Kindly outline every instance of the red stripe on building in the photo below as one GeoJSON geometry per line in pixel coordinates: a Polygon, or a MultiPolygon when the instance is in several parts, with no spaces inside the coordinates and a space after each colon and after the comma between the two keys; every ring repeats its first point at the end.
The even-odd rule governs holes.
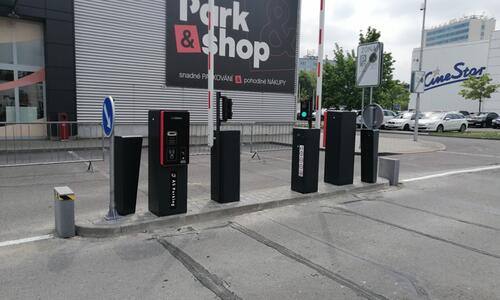
{"type": "Polygon", "coordinates": [[[4,91],[20,87],[28,86],[36,83],[43,82],[45,79],[45,69],[42,69],[38,71],[22,78],[17,80],[4,83],[0,83],[0,91],[4,91]]]}

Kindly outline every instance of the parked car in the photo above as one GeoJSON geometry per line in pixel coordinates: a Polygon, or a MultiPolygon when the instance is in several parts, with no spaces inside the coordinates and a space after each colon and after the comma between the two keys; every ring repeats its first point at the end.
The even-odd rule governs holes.
{"type": "Polygon", "coordinates": [[[385,124],[390,120],[394,119],[397,115],[396,113],[390,110],[383,110],[384,116],[384,120],[382,125],[380,126],[383,128],[385,128],[385,124]]]}
{"type": "Polygon", "coordinates": [[[468,111],[457,111],[466,117],[467,118],[469,118],[470,114],[468,111]]]}
{"type": "Polygon", "coordinates": [[[410,124],[411,120],[414,120],[415,113],[411,112],[403,112],[394,118],[390,120],[385,123],[385,129],[393,129],[409,131],[410,129],[410,124]]]}
{"type": "MultiPolygon", "coordinates": [[[[426,131],[434,131],[438,132],[451,131],[457,131],[464,132],[467,130],[468,124],[467,120],[462,114],[456,113],[432,112],[424,113],[424,114],[418,123],[419,130],[426,131]]],[[[415,121],[412,121],[410,125],[411,130],[415,128],[415,121]]]]}
{"type": "Polygon", "coordinates": [[[500,117],[496,118],[496,119],[492,121],[492,128],[496,128],[494,129],[500,128],[500,117]]]}
{"type": "Polygon", "coordinates": [[[467,119],[470,128],[471,127],[481,127],[485,128],[493,126],[492,125],[492,121],[498,118],[500,116],[496,113],[492,112],[483,112],[481,113],[475,113],[472,115],[467,119]]]}

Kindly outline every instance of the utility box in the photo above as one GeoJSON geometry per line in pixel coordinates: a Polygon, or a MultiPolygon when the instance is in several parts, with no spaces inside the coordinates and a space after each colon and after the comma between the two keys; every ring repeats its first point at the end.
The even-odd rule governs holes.
{"type": "Polygon", "coordinates": [[[149,211],[158,216],[164,216],[185,213],[187,212],[187,189],[189,154],[189,136],[190,116],[188,111],[158,110],[151,110],[148,115],[149,121],[149,156],[149,161],[148,172],[149,176],[148,185],[149,186],[148,199],[149,211]]]}
{"type": "Polygon", "coordinates": [[[361,181],[367,183],[376,183],[378,175],[378,162],[379,134],[379,130],[362,129],[361,132],[361,181]]]}
{"type": "Polygon", "coordinates": [[[76,197],[73,191],[69,187],[66,186],[62,187],[54,187],[54,199],[55,221],[55,227],[57,236],[61,238],[69,238],[75,236],[75,219],[74,204],[76,197]]]}
{"type": "Polygon", "coordinates": [[[116,209],[119,215],[124,216],[135,213],[140,167],[143,137],[139,136],[115,136],[114,157],[114,183],[115,193],[114,193],[116,209]]]}
{"type": "Polygon", "coordinates": [[[352,112],[347,112],[327,111],[326,122],[327,125],[326,132],[325,163],[324,168],[324,182],[340,186],[353,184],[354,172],[355,145],[356,129],[356,113],[352,112]]]}
{"type": "Polygon", "coordinates": [[[304,194],[309,193],[314,193],[318,191],[319,154],[320,133],[320,129],[293,128],[292,168],[291,181],[291,190],[304,194]]]}
{"type": "Polygon", "coordinates": [[[223,203],[236,202],[240,200],[240,131],[216,131],[214,134],[215,138],[214,145],[211,149],[211,199],[219,203],[223,203]]]}

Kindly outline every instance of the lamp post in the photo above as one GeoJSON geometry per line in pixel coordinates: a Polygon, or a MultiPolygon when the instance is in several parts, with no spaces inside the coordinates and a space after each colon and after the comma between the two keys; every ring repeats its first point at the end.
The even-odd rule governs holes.
{"type": "MultiPolygon", "coordinates": [[[[423,7],[422,5],[421,11],[423,11],[423,18],[421,36],[421,45],[420,49],[419,66],[418,71],[420,72],[422,71],[423,61],[424,42],[425,30],[426,13],[427,7],[427,0],[424,0],[423,7]]],[[[415,116],[414,137],[414,141],[417,142],[418,140],[418,130],[419,130],[418,126],[420,111],[420,93],[417,93],[416,104],[415,116]]]]}

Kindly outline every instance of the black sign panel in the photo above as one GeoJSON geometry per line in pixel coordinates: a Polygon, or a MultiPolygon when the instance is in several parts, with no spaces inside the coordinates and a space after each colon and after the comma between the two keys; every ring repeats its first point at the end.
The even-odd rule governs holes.
{"type": "MultiPolygon", "coordinates": [[[[295,93],[298,8],[298,0],[242,0],[238,1],[222,0],[215,0],[214,22],[215,28],[214,36],[215,62],[215,88],[219,90],[232,90],[262,92],[295,93]]],[[[208,77],[208,0],[167,0],[166,85],[174,86],[206,89],[208,77]]]]}

